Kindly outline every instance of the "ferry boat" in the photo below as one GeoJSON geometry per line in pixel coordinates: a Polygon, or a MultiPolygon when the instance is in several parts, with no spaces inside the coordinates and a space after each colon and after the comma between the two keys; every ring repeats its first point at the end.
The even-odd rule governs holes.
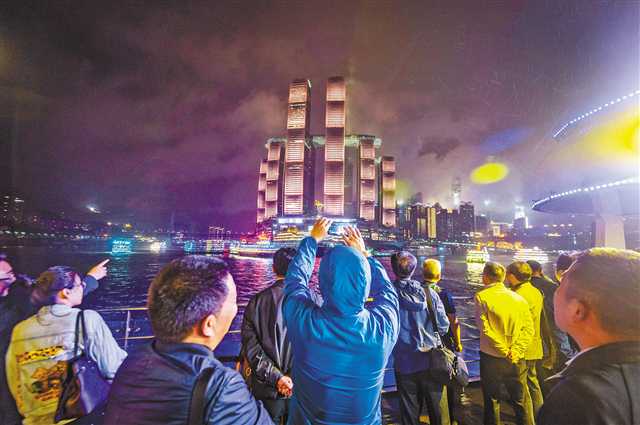
{"type": "Polygon", "coordinates": [[[256,257],[271,257],[277,250],[284,245],[278,244],[274,244],[268,241],[260,241],[252,244],[247,243],[241,244],[234,244],[230,245],[229,249],[229,253],[233,255],[256,257]]]}
{"type": "Polygon", "coordinates": [[[514,261],[524,261],[533,260],[538,262],[541,264],[547,263],[549,260],[548,254],[537,247],[532,248],[522,248],[517,251],[513,258],[514,261]]]}
{"type": "Polygon", "coordinates": [[[485,263],[490,261],[490,256],[488,251],[486,247],[482,249],[470,249],[467,251],[466,260],[467,263],[485,263]]]}

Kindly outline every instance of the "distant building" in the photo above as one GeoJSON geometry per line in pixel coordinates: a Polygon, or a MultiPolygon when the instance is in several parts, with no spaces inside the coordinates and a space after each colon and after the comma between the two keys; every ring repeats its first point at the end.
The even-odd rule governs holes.
{"type": "Polygon", "coordinates": [[[475,228],[476,232],[481,232],[484,236],[488,235],[489,231],[489,218],[484,215],[480,215],[475,217],[475,228]]]}
{"type": "Polygon", "coordinates": [[[25,220],[25,200],[15,195],[6,194],[2,196],[0,208],[0,224],[22,224],[25,220]]]}
{"type": "Polygon", "coordinates": [[[461,199],[462,186],[461,183],[460,178],[456,177],[453,181],[452,183],[451,190],[451,196],[454,207],[456,208],[460,205],[461,199]]]}
{"type": "Polygon", "coordinates": [[[451,241],[455,239],[455,228],[454,221],[458,215],[457,210],[445,209],[439,209],[436,216],[436,220],[437,222],[436,227],[437,235],[437,239],[441,241],[451,241]]]}
{"type": "MultiPolygon", "coordinates": [[[[376,168],[375,161],[377,156],[376,151],[379,147],[381,143],[379,139],[372,136],[353,136],[349,139],[357,138],[358,142],[358,155],[359,161],[355,165],[357,178],[356,189],[357,217],[362,220],[369,221],[375,220],[375,201],[376,195],[375,190],[376,168]]],[[[353,142],[349,145],[356,145],[353,142]]]]}
{"type": "MultiPolygon", "coordinates": [[[[343,77],[328,78],[326,100],[325,135],[309,135],[308,129],[310,118],[309,112],[311,83],[307,80],[294,80],[289,87],[289,91],[286,138],[271,138],[266,142],[267,158],[262,160],[259,168],[256,219],[258,232],[263,234],[268,226],[273,230],[272,219],[310,217],[320,214],[339,219],[359,220],[365,227],[380,226],[389,228],[396,226],[395,171],[395,161],[393,157],[380,157],[381,139],[371,135],[355,134],[345,135],[345,115],[346,83],[343,77]]],[[[288,220],[279,220],[279,224],[288,226],[301,224],[288,220]]],[[[393,230],[385,230],[376,234],[387,236],[393,230]]]]}
{"type": "Polygon", "coordinates": [[[267,148],[268,152],[267,157],[266,187],[265,192],[265,209],[264,220],[283,214],[284,196],[284,176],[286,139],[280,138],[272,138],[267,141],[267,148]]]}
{"type": "Polygon", "coordinates": [[[378,198],[379,206],[379,224],[384,227],[396,227],[395,216],[396,199],[395,195],[396,187],[396,169],[394,157],[388,156],[383,156],[380,161],[379,184],[379,194],[378,198]]]}
{"type": "Polygon", "coordinates": [[[345,109],[346,87],[344,77],[332,77],[327,80],[325,126],[326,130],[325,155],[324,198],[324,214],[331,216],[344,216],[345,198],[344,186],[345,176],[345,146],[344,142],[345,132],[345,109]]]}
{"type": "Polygon", "coordinates": [[[311,208],[313,192],[313,180],[312,167],[313,161],[309,141],[310,111],[310,94],[311,84],[308,79],[293,80],[289,87],[289,94],[287,120],[287,134],[284,181],[284,200],[283,215],[302,215],[311,208]]]}
{"type": "Polygon", "coordinates": [[[470,238],[474,236],[475,230],[475,214],[474,205],[470,202],[461,202],[459,207],[458,224],[461,236],[464,238],[470,238]]]}
{"type": "Polygon", "coordinates": [[[266,159],[263,159],[260,164],[259,173],[258,189],[257,210],[257,223],[261,223],[265,220],[266,190],[266,178],[267,174],[268,162],[266,159]]]}

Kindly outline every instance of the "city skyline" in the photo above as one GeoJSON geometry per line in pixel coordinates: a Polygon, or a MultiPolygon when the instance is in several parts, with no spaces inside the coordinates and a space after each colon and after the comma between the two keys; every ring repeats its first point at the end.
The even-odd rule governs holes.
{"type": "MultiPolygon", "coordinates": [[[[530,208],[532,201],[569,188],[627,178],[632,164],[617,151],[603,151],[596,143],[576,137],[561,140],[579,118],[581,129],[603,118],[591,112],[638,89],[638,56],[638,45],[630,35],[639,26],[633,4],[523,2],[442,7],[409,1],[401,6],[312,2],[300,10],[279,5],[246,9],[202,2],[153,8],[141,4],[69,5],[62,1],[45,8],[40,2],[9,2],[0,20],[7,31],[0,32],[0,79],[3,89],[0,128],[13,149],[1,152],[12,159],[10,178],[17,193],[39,209],[80,211],[92,205],[106,217],[128,216],[135,220],[168,223],[172,215],[205,226],[213,222],[248,231],[255,221],[256,165],[265,152],[261,142],[287,125],[282,87],[301,74],[318,83],[312,88],[318,93],[326,92],[326,76],[343,75],[352,102],[347,102],[345,134],[374,134],[385,141],[385,154],[396,157],[399,201],[421,191],[427,203],[448,203],[453,180],[461,179],[461,201],[472,201],[477,209],[510,217],[516,204],[530,208]],[[504,180],[482,185],[471,178],[471,172],[491,159],[509,169],[504,180]],[[290,27],[287,22],[313,22],[319,29],[307,32],[290,27]]],[[[309,134],[325,134],[325,100],[320,96],[309,104],[316,118],[309,121],[309,134]]],[[[529,218],[534,224],[542,215],[533,212],[529,218]]]]}

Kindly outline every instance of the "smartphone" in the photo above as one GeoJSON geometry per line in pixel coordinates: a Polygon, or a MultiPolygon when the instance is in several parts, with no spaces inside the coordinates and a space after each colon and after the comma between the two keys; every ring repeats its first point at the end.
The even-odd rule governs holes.
{"type": "Polygon", "coordinates": [[[330,235],[337,236],[341,236],[344,234],[345,228],[348,224],[336,222],[334,222],[329,229],[328,234],[330,235]]]}

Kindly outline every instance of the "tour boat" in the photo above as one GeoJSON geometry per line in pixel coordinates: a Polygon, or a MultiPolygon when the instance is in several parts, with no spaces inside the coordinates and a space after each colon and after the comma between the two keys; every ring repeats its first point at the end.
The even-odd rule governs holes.
{"type": "Polygon", "coordinates": [[[470,249],[467,251],[466,260],[467,263],[485,263],[490,260],[490,256],[486,248],[481,249],[470,249]]]}
{"type": "Polygon", "coordinates": [[[517,251],[513,258],[514,261],[523,261],[534,260],[542,264],[547,263],[549,260],[548,254],[537,247],[531,248],[522,248],[517,251]]]}

